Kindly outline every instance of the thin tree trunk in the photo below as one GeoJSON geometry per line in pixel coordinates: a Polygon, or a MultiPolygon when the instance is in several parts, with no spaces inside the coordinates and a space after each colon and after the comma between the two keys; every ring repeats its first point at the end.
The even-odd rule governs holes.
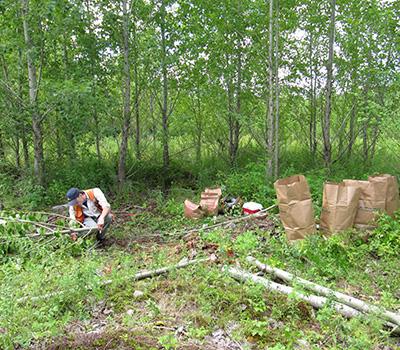
{"type": "Polygon", "coordinates": [[[201,163],[202,153],[202,137],[203,131],[202,114],[201,105],[200,90],[198,86],[197,86],[195,98],[196,100],[196,105],[194,108],[195,115],[196,131],[196,136],[195,140],[196,144],[196,164],[200,164],[201,163]]]}
{"type": "Polygon", "coordinates": [[[233,108],[234,100],[234,94],[231,77],[229,76],[227,84],[227,88],[228,108],[228,116],[229,138],[229,155],[230,167],[234,167],[236,159],[235,155],[234,144],[234,106],[233,108]]]}
{"type": "Polygon", "coordinates": [[[128,140],[130,124],[130,114],[131,110],[130,101],[131,79],[130,74],[129,47],[129,18],[128,11],[127,0],[123,0],[123,44],[124,66],[124,96],[123,119],[122,137],[120,149],[119,154],[118,177],[118,181],[120,189],[124,183],[126,178],[126,158],[127,154],[128,140]]]}
{"type": "Polygon", "coordinates": [[[38,110],[37,101],[38,90],[37,89],[37,83],[36,68],[33,59],[32,54],[34,47],[31,40],[28,19],[28,0],[21,0],[23,26],[28,70],[29,84],[29,94],[31,109],[32,123],[34,142],[34,172],[39,184],[43,186],[45,185],[45,171],[43,149],[43,140],[41,120],[38,110]]]}
{"type": "MultiPolygon", "coordinates": [[[[72,163],[76,161],[77,157],[75,137],[75,134],[73,126],[69,120],[67,120],[67,126],[65,132],[67,136],[68,141],[67,145],[68,155],[68,161],[72,163]]],[[[67,82],[69,75],[69,59],[66,33],[64,31],[63,35],[62,48],[62,58],[64,66],[64,81],[67,82]]],[[[71,112],[71,104],[70,102],[73,98],[66,94],[66,102],[63,107],[65,110],[65,112],[68,116],[71,112]]]]}
{"type": "MultiPolygon", "coordinates": [[[[101,154],[100,141],[100,127],[98,115],[97,110],[97,80],[95,72],[95,68],[94,65],[97,59],[95,49],[91,42],[89,49],[89,54],[91,62],[90,68],[91,72],[92,80],[92,94],[94,99],[93,110],[94,132],[96,148],[96,153],[98,162],[100,163],[102,158],[101,154]]],[[[92,23],[90,20],[90,0],[86,0],[86,8],[88,20],[88,24],[89,34],[93,36],[93,30],[92,23]]]]}
{"type": "Polygon", "coordinates": [[[366,165],[369,157],[368,137],[368,123],[366,120],[363,124],[363,155],[364,165],[366,165]]]}
{"type": "Polygon", "coordinates": [[[274,147],[273,143],[274,133],[274,126],[273,103],[273,0],[269,0],[269,31],[268,66],[269,75],[268,78],[268,97],[267,120],[267,159],[267,169],[266,174],[268,179],[271,179],[273,175],[273,165],[274,147]]]}
{"type": "Polygon", "coordinates": [[[235,114],[233,120],[233,164],[236,164],[239,147],[240,133],[240,125],[241,103],[241,95],[242,73],[242,54],[240,46],[238,49],[237,62],[237,73],[236,96],[236,107],[235,114]]]}
{"type": "Polygon", "coordinates": [[[230,267],[226,269],[226,270],[229,275],[235,279],[244,282],[249,281],[249,280],[257,284],[263,285],[267,290],[282,293],[286,295],[290,295],[306,302],[316,308],[321,308],[329,304],[339,313],[347,318],[355,317],[361,315],[359,311],[346,305],[335,302],[329,302],[327,298],[319,296],[313,295],[307,295],[296,291],[291,287],[285,285],[279,284],[262,277],[255,275],[243,270],[234,267],[230,267]]]}
{"type": "Polygon", "coordinates": [[[310,33],[309,42],[309,57],[310,79],[310,93],[309,91],[310,98],[310,112],[309,135],[309,141],[310,153],[314,159],[316,155],[316,144],[317,146],[316,137],[316,103],[317,105],[316,98],[316,84],[314,68],[313,57],[313,38],[312,33],[310,33]]]}
{"type": "Polygon", "coordinates": [[[313,121],[312,142],[312,153],[314,157],[314,159],[317,153],[317,111],[318,107],[317,92],[317,78],[316,69],[314,65],[314,73],[313,81],[314,79],[313,88],[312,107],[313,121]]]}
{"type": "Polygon", "coordinates": [[[370,154],[370,158],[372,161],[375,155],[376,147],[376,146],[379,135],[379,118],[377,118],[374,125],[372,134],[371,149],[370,154]]]}
{"type": "Polygon", "coordinates": [[[21,139],[23,148],[24,162],[24,166],[27,170],[29,167],[29,147],[26,132],[25,127],[25,123],[23,123],[21,133],[21,139]]]}
{"type": "Polygon", "coordinates": [[[202,144],[202,132],[201,127],[199,127],[197,128],[196,141],[196,164],[201,164],[202,156],[202,150],[201,152],[202,144]]]}
{"type": "Polygon", "coordinates": [[[20,169],[21,165],[20,158],[20,143],[19,136],[17,135],[15,135],[15,154],[16,168],[19,169],[20,169]]]}
{"type": "Polygon", "coordinates": [[[163,134],[162,138],[163,144],[163,173],[162,182],[163,192],[166,193],[170,186],[169,171],[170,164],[169,149],[168,106],[168,88],[167,59],[166,37],[165,18],[166,14],[165,3],[166,2],[162,1],[161,8],[161,46],[162,54],[161,58],[162,76],[162,104],[161,108],[162,116],[162,128],[163,134]]]}
{"type": "Polygon", "coordinates": [[[356,113],[356,101],[354,101],[354,103],[352,107],[350,120],[349,131],[349,141],[347,154],[348,158],[350,158],[352,154],[352,151],[355,140],[355,133],[356,113]]]}
{"type": "Polygon", "coordinates": [[[140,119],[139,96],[140,92],[139,91],[139,86],[138,63],[138,47],[137,38],[136,25],[134,20],[132,23],[134,47],[134,69],[133,69],[135,89],[134,102],[135,127],[135,145],[136,157],[139,161],[141,158],[141,151],[140,144],[141,138],[140,119]]]}
{"type": "Polygon", "coordinates": [[[280,122],[279,107],[280,107],[279,102],[280,93],[279,78],[279,22],[279,0],[276,0],[276,15],[275,24],[276,28],[275,33],[275,125],[274,129],[275,133],[274,148],[274,178],[277,179],[279,174],[279,126],[280,122]]]}
{"type": "Polygon", "coordinates": [[[331,151],[331,141],[330,137],[331,119],[331,109],[332,89],[333,67],[333,48],[335,40],[335,16],[336,0],[331,0],[331,16],[330,20],[329,41],[329,53],[327,67],[326,95],[325,111],[324,115],[323,124],[323,134],[324,148],[323,153],[325,165],[330,170],[332,156],[331,151]]]}
{"type": "Polygon", "coordinates": [[[153,141],[153,146],[154,154],[156,154],[157,148],[157,123],[154,117],[154,96],[152,91],[150,94],[149,108],[150,118],[150,119],[152,123],[152,131],[151,129],[153,141]]]}
{"type": "MultiPolygon", "coordinates": [[[[24,159],[24,166],[26,170],[30,167],[29,152],[29,147],[27,137],[27,127],[26,122],[24,116],[21,120],[21,136],[23,149],[24,159]]],[[[18,49],[18,94],[20,101],[23,101],[23,91],[22,70],[23,70],[22,55],[21,49],[18,49]]]]}
{"type": "MultiPolygon", "coordinates": [[[[0,158],[5,159],[5,148],[4,139],[4,135],[0,127],[0,158]]],[[[5,81],[8,81],[8,76],[6,64],[4,59],[3,55],[0,55],[1,63],[2,61],[2,66],[3,74],[5,81]]]]}
{"type": "Polygon", "coordinates": [[[0,128],[0,159],[5,160],[5,153],[4,140],[4,136],[2,131],[0,128]]]}
{"type": "Polygon", "coordinates": [[[101,162],[102,158],[101,154],[100,139],[100,131],[98,115],[96,106],[94,106],[93,115],[93,117],[95,125],[95,135],[96,151],[98,162],[101,162]]]}
{"type": "Polygon", "coordinates": [[[141,140],[140,118],[139,93],[138,85],[139,83],[137,69],[136,65],[134,69],[135,91],[134,105],[135,117],[136,126],[135,131],[135,137],[136,153],[136,157],[139,161],[141,158],[141,144],[140,146],[141,140]]]}
{"type": "Polygon", "coordinates": [[[326,297],[335,297],[338,301],[356,309],[368,313],[374,313],[400,326],[400,315],[377,306],[366,303],[361,300],[325,287],[304,279],[297,277],[286,271],[264,264],[249,255],[247,261],[256,266],[262,271],[269,273],[286,282],[299,284],[306,289],[317,293],[326,297]]]}

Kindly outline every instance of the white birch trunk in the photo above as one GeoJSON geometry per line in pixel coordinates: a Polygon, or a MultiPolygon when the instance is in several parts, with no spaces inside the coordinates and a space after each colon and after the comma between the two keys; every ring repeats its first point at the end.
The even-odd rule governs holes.
{"type": "Polygon", "coordinates": [[[400,315],[377,306],[369,304],[359,299],[353,297],[333,290],[304,279],[297,277],[290,273],[280,269],[264,264],[249,255],[247,261],[256,266],[261,270],[270,273],[286,282],[293,282],[298,284],[307,289],[327,297],[334,297],[339,301],[360,311],[367,313],[373,313],[380,317],[399,325],[400,325],[400,315]]]}

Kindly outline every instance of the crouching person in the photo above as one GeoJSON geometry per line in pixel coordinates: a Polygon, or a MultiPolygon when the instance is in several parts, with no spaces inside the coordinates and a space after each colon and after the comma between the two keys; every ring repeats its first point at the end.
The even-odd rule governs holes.
{"type": "Polygon", "coordinates": [[[69,201],[69,214],[71,219],[78,221],[88,228],[97,228],[98,230],[96,237],[101,242],[103,241],[112,221],[111,207],[104,194],[99,188],[95,188],[87,190],[80,190],[77,188],[72,188],[68,190],[67,195],[66,195],[69,201]]]}

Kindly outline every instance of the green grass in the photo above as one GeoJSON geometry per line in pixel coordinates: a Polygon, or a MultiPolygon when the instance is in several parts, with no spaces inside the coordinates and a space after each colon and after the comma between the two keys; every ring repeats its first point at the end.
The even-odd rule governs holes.
{"type": "MultiPolygon", "coordinates": [[[[302,277],[395,310],[400,308],[399,298],[400,276],[398,269],[400,261],[398,254],[379,256],[379,242],[386,242],[382,237],[397,229],[396,220],[386,219],[367,244],[354,232],[348,232],[326,239],[315,235],[298,244],[288,244],[282,232],[274,235],[257,229],[221,229],[200,233],[199,239],[191,244],[181,241],[159,244],[154,243],[132,244],[126,249],[114,244],[106,250],[89,250],[85,245],[71,256],[71,249],[55,249],[51,254],[30,256],[15,254],[0,269],[0,300],[1,348],[10,349],[16,346],[29,347],[33,342],[47,344],[60,342],[66,348],[93,349],[104,344],[113,344],[118,347],[178,349],[191,344],[205,344],[217,329],[226,329],[231,324],[230,338],[242,344],[256,344],[258,348],[291,349],[306,341],[312,349],[372,349],[386,345],[395,349],[396,339],[390,338],[376,318],[346,320],[328,308],[316,311],[306,304],[295,299],[269,292],[251,283],[238,283],[221,270],[223,265],[238,263],[249,269],[244,257],[250,254],[267,263],[281,267],[302,277]],[[219,264],[209,263],[174,271],[168,275],[135,282],[131,278],[137,271],[174,264],[195,251],[198,257],[208,255],[212,246],[219,258],[219,264]],[[101,321],[105,324],[104,330],[90,342],[82,340],[71,325],[78,324],[88,333],[101,321]],[[28,299],[55,292],[62,292],[42,299],[28,299]],[[138,290],[144,294],[136,299],[134,294],[138,290]],[[104,280],[113,280],[105,286],[100,283],[104,280]],[[27,300],[21,303],[17,300],[27,296],[27,300]],[[183,334],[175,333],[180,326],[183,334]]],[[[113,236],[119,239],[134,240],[139,227],[141,235],[182,227],[188,224],[178,211],[179,205],[171,200],[157,209],[140,215],[123,229],[114,227],[113,236]]],[[[393,252],[398,251],[399,246],[392,245],[393,252]]],[[[208,219],[190,225],[200,225],[208,219]]]]}
{"type": "MultiPolygon", "coordinates": [[[[183,217],[183,202],[186,197],[196,202],[204,186],[222,186],[224,193],[259,202],[266,206],[276,202],[273,184],[265,181],[264,162],[249,151],[253,158],[250,163],[241,158],[240,168],[229,171],[213,159],[204,160],[206,171],[192,164],[174,163],[172,169],[176,180],[168,196],[164,197],[158,187],[159,165],[130,160],[132,174],[141,174],[129,181],[123,195],[115,197],[113,166],[111,161],[82,180],[82,164],[71,170],[52,168],[49,188],[45,191],[26,177],[2,177],[0,181],[1,202],[8,208],[30,209],[63,202],[66,188],[79,183],[84,187],[101,186],[110,196],[113,206],[123,209],[131,204],[145,207],[120,226],[114,226],[111,233],[115,244],[104,250],[91,249],[92,240],[73,242],[64,237],[41,245],[14,237],[23,235],[28,227],[18,224],[10,231],[1,231],[1,237],[7,240],[1,244],[0,289],[0,348],[11,349],[18,347],[27,348],[40,344],[44,347],[57,343],[60,348],[94,349],[104,347],[146,349],[180,349],[205,347],[217,329],[229,330],[229,338],[241,344],[245,350],[249,343],[260,349],[294,349],[305,343],[312,349],[399,349],[399,339],[390,337],[376,318],[346,320],[328,307],[318,311],[293,298],[268,292],[251,283],[240,284],[223,272],[222,266],[236,264],[255,272],[245,259],[249,253],[262,261],[318,283],[394,310],[400,310],[400,275],[399,271],[400,227],[399,220],[383,216],[377,229],[365,240],[362,234],[350,230],[326,239],[316,234],[297,244],[288,244],[281,226],[271,232],[242,224],[232,227],[200,232],[197,238],[187,243],[180,239],[188,229],[214,223],[213,217],[191,222],[183,217]],[[162,276],[135,282],[131,277],[138,271],[174,264],[188,256],[204,257],[212,253],[218,254],[219,262],[193,266],[162,276]],[[135,290],[144,293],[139,297],[134,297],[135,290]],[[153,238],[140,241],[145,235],[153,238]],[[112,280],[107,285],[101,284],[105,280],[112,280]]],[[[335,169],[329,174],[294,149],[283,159],[282,176],[303,172],[309,182],[317,215],[322,199],[322,184],[326,180],[340,181],[345,178],[364,178],[373,172],[395,171],[393,167],[378,162],[367,169],[350,165],[335,169]]],[[[269,217],[279,223],[276,210],[269,217]]]]}

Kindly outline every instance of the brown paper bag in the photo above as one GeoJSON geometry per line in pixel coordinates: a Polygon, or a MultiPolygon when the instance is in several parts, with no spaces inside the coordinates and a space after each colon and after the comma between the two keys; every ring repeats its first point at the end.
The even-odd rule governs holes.
{"type": "Polygon", "coordinates": [[[357,212],[359,201],[361,191],[359,187],[347,185],[343,182],[338,184],[329,182],[324,184],[322,210],[320,220],[320,229],[328,235],[351,228],[354,224],[354,222],[357,212]]]}
{"type": "Polygon", "coordinates": [[[361,191],[360,196],[358,208],[354,223],[354,226],[361,229],[371,228],[376,227],[376,220],[380,211],[385,211],[386,203],[386,190],[387,186],[386,182],[378,181],[373,182],[360,180],[343,180],[346,185],[359,187],[361,191]]]}
{"type": "Polygon", "coordinates": [[[184,213],[185,217],[193,219],[198,219],[202,218],[205,214],[201,208],[200,205],[195,204],[188,200],[185,200],[184,205],[184,213]]]}
{"type": "Polygon", "coordinates": [[[218,208],[220,199],[222,195],[222,191],[220,188],[212,189],[206,188],[204,192],[201,193],[200,207],[205,211],[207,215],[213,216],[218,214],[218,208]]]}
{"type": "Polygon", "coordinates": [[[281,220],[286,232],[288,240],[295,240],[304,238],[315,231],[315,224],[314,211],[311,198],[310,190],[307,181],[303,175],[295,175],[290,177],[278,180],[274,184],[275,190],[276,190],[281,220]]]}
{"type": "Polygon", "coordinates": [[[219,196],[220,198],[222,195],[222,189],[220,188],[213,188],[215,189],[206,188],[204,192],[203,193],[211,194],[215,194],[219,196]]]}
{"type": "Polygon", "coordinates": [[[371,182],[384,182],[386,185],[386,198],[385,203],[386,201],[385,208],[387,214],[393,216],[394,212],[399,209],[399,189],[398,182],[396,177],[389,174],[378,174],[380,175],[369,176],[368,180],[371,182]]]}

